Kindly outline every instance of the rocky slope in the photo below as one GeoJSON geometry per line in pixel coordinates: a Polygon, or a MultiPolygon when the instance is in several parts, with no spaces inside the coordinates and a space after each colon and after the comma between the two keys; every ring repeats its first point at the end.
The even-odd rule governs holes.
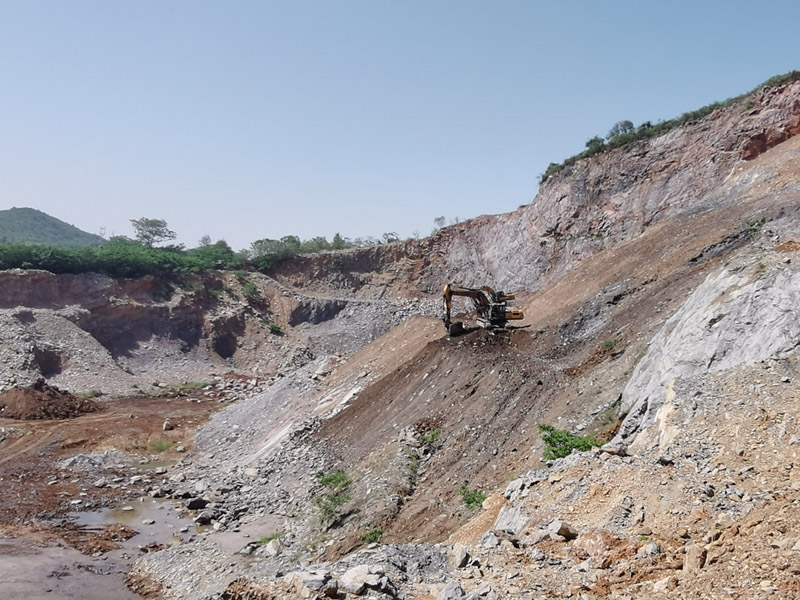
{"type": "Polygon", "coordinates": [[[273,280],[254,273],[245,279],[223,272],[202,277],[187,277],[181,282],[165,282],[151,278],[117,281],[101,275],[54,275],[45,271],[0,270],[0,388],[30,384],[39,378],[77,393],[96,392],[106,394],[140,393],[161,382],[171,385],[205,381],[217,373],[234,372],[269,379],[306,363],[318,352],[350,352],[422,309],[412,301],[379,303],[350,299],[311,298],[284,288],[273,280]],[[256,294],[244,293],[247,282],[256,287],[256,294]]]}
{"type": "Polygon", "coordinates": [[[800,561],[797,374],[800,270],[800,82],[762,91],[758,96],[657,137],[579,163],[549,180],[533,203],[509,215],[483,217],[444,229],[426,240],[298,258],[255,280],[260,296],[247,300],[236,277],[224,273],[198,287],[163,293],[154,283],[71,280],[38,273],[6,273],[1,353],[7,379],[43,375],[53,382],[89,390],[94,370],[107,387],[186,379],[225,369],[258,376],[258,383],[199,430],[194,451],[149,488],[150,495],[170,498],[209,529],[181,545],[141,557],[130,577],[131,585],[142,593],[157,589],[167,598],[243,599],[309,597],[487,598],[796,597],[800,561]],[[482,330],[449,339],[436,318],[438,292],[446,281],[516,290],[527,315],[520,328],[496,336],[482,330]],[[611,442],[599,449],[542,462],[541,422],[611,442]],[[285,336],[270,333],[269,322],[281,324],[285,336]]]}
{"type": "MultiPolygon", "coordinates": [[[[637,238],[648,229],[666,222],[689,219],[708,211],[741,205],[742,190],[751,188],[755,182],[739,176],[763,152],[800,133],[800,81],[765,90],[752,99],[718,111],[700,121],[681,126],[660,137],[632,144],[579,163],[547,180],[533,202],[510,214],[482,217],[446,228],[429,238],[378,248],[302,258],[283,264],[274,274],[279,281],[310,292],[334,290],[359,296],[389,298],[424,292],[437,294],[446,280],[470,286],[493,282],[496,289],[534,291],[555,282],[578,261],[620,243],[637,238]],[[738,177],[738,185],[730,185],[730,179],[738,177]],[[720,185],[728,184],[721,194],[720,185]]],[[[751,205],[746,212],[756,214],[759,208],[751,205]]]]}

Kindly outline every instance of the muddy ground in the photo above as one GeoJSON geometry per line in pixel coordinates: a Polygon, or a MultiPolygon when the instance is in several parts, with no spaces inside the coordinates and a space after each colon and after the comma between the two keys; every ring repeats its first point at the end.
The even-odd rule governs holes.
{"type": "Polygon", "coordinates": [[[131,562],[141,552],[160,548],[168,539],[144,525],[148,517],[170,512],[171,506],[157,506],[145,493],[145,487],[160,476],[166,477],[171,465],[178,462],[192,446],[192,434],[222,403],[204,396],[203,391],[171,393],[155,397],[133,397],[89,400],[55,392],[25,388],[5,393],[6,405],[15,407],[13,413],[28,419],[0,418],[0,571],[5,597],[107,599],[137,598],[125,587],[124,576],[131,562]],[[113,508],[125,505],[130,511],[127,526],[113,523],[126,520],[125,513],[111,514],[113,508]],[[69,416],[61,419],[41,419],[43,412],[69,416]]]}

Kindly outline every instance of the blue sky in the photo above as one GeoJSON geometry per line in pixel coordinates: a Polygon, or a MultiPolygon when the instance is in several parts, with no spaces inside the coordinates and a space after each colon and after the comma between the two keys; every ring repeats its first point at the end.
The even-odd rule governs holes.
{"type": "Polygon", "coordinates": [[[386,232],[429,234],[436,216],[465,218],[514,210],[535,196],[538,178],[548,165],[581,151],[588,137],[605,134],[615,122],[666,119],[746,91],[774,75],[800,68],[795,29],[800,20],[800,3],[787,1],[575,1],[553,2],[435,0],[135,1],[0,1],[0,208],[32,206],[93,233],[132,235],[130,218],[164,218],[190,248],[205,234],[240,249],[261,238],[326,236],[379,237],[386,232]]]}

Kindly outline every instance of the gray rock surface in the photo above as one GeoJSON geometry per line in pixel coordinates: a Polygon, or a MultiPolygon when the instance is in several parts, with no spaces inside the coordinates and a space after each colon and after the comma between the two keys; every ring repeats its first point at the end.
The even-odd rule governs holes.
{"type": "Polygon", "coordinates": [[[800,344],[800,265],[781,263],[765,268],[762,263],[750,264],[745,263],[709,275],[684,304],[666,323],[650,343],[647,353],[637,365],[623,392],[620,412],[626,416],[614,443],[631,443],[637,434],[655,422],[659,411],[673,394],[675,380],[686,379],[698,374],[728,369],[786,355],[800,344]]]}

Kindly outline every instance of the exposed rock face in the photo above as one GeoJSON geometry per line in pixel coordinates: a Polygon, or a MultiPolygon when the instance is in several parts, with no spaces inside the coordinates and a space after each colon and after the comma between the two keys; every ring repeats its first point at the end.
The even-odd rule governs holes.
{"type": "MultiPolygon", "coordinates": [[[[441,283],[461,273],[460,283],[533,290],[534,327],[497,337],[478,331],[459,338],[438,337],[403,353],[397,340],[416,336],[413,328],[330,369],[325,356],[315,359],[253,398],[216,417],[196,438],[203,455],[187,472],[189,478],[216,478],[227,492],[210,515],[213,526],[235,530],[253,513],[282,517],[281,555],[255,550],[259,566],[235,565],[208,540],[140,560],[137,568],[189,596],[202,588],[186,574],[199,569],[221,574],[216,586],[245,577],[291,594],[320,594],[323,586],[351,596],[398,590],[398,597],[506,598],[591,596],[612,598],[690,596],[698,579],[732,568],[731,586],[740,591],[750,586],[737,570],[747,555],[727,563],[742,520],[757,524],[779,493],[781,509],[796,515],[797,420],[790,374],[797,360],[800,272],[796,265],[798,140],[788,141],[761,158],[750,141],[769,129],[771,141],[793,134],[800,86],[794,84],[759,97],[746,116],[736,107],[662,137],[584,162],[548,182],[535,202],[505,217],[485,217],[446,229],[428,239],[366,250],[299,258],[278,268],[275,277],[307,295],[286,313],[301,316],[298,327],[333,332],[351,316],[390,304],[384,299],[437,294],[441,283]],[[306,555],[308,563],[284,576],[287,557],[303,548],[317,526],[314,472],[343,468],[353,480],[352,493],[336,523],[324,529],[330,544],[306,555]],[[574,454],[541,468],[537,423],[554,423],[575,433],[609,432],[620,409],[628,414],[613,448],[574,454]],[[452,543],[435,572],[421,572],[418,579],[386,557],[410,539],[452,543]],[[511,483],[503,497],[470,514],[459,498],[459,489],[496,489],[513,471],[526,473],[511,483]],[[379,525],[382,545],[352,554],[379,525]],[[420,433],[437,430],[437,438],[423,443],[420,433]],[[762,402],[758,428],[748,422],[762,402]],[[300,423],[295,409],[314,416],[300,423]],[[386,355],[396,360],[372,369],[386,355]]],[[[782,532],[780,561],[789,560],[796,535],[782,532]]],[[[789,567],[774,576],[777,586],[790,585],[789,567]]]]}
{"type": "Polygon", "coordinates": [[[417,293],[438,293],[446,280],[470,286],[491,284],[506,291],[539,289],[559,278],[581,260],[611,246],[636,237],[648,228],[675,218],[689,218],[711,208],[717,208],[738,200],[735,190],[723,195],[713,193],[733,172],[735,167],[800,132],[800,82],[794,82],[764,91],[748,107],[738,104],[652,139],[627,146],[578,163],[546,181],[533,203],[507,215],[485,216],[446,228],[429,238],[375,248],[297,258],[277,267],[274,276],[288,284],[311,291],[333,289],[363,297],[406,296],[417,293]]]}
{"type": "Polygon", "coordinates": [[[731,369],[740,365],[750,365],[769,358],[782,358],[800,345],[800,266],[793,263],[777,262],[768,267],[765,263],[742,264],[711,274],[664,326],[651,342],[648,351],[639,363],[623,393],[621,411],[626,416],[616,441],[633,441],[636,434],[654,423],[666,404],[675,400],[674,384],[677,379],[687,379],[702,373],[731,369]]]}

